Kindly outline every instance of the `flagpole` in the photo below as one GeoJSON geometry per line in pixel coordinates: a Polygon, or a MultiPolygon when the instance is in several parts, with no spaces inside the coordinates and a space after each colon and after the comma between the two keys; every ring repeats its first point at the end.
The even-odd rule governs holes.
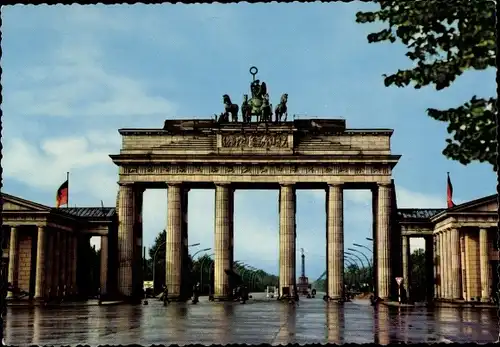
{"type": "Polygon", "coordinates": [[[67,172],[67,186],[68,184],[67,193],[67,206],[65,207],[69,208],[69,172],[67,172]]]}

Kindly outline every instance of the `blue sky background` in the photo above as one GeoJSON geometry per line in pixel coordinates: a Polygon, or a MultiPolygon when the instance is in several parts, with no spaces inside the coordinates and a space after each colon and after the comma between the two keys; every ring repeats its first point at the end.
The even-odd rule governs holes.
{"type": "MultiPolygon", "coordinates": [[[[3,8],[2,47],[4,131],[2,139],[4,146],[4,192],[53,206],[57,189],[70,170],[70,204],[80,206],[114,205],[117,191],[117,169],[107,155],[119,153],[120,141],[117,129],[128,127],[161,127],[165,118],[208,118],[222,110],[221,95],[227,93],[238,103],[249,88],[249,66],[259,67],[259,78],[267,83],[272,103],[276,104],[284,91],[289,94],[289,113],[304,117],[345,118],[349,128],[393,128],[392,151],[403,156],[394,171],[399,207],[446,207],[446,172],[450,171],[457,203],[495,193],[496,176],[488,164],[473,164],[466,167],[445,158],[441,153],[445,145],[446,125],[429,118],[424,111],[429,107],[444,108],[460,105],[472,96],[489,97],[495,93],[495,71],[466,72],[451,88],[438,92],[430,86],[423,89],[384,87],[382,74],[410,67],[412,62],[404,56],[405,48],[402,44],[367,44],[366,34],[381,29],[381,24],[355,24],[355,12],[378,8],[372,4],[354,3],[331,3],[176,5],[12,6],[3,8]]],[[[278,271],[278,191],[237,191],[235,199],[235,258],[274,273],[278,271]]],[[[307,272],[310,277],[318,277],[325,269],[324,193],[319,191],[299,191],[297,217],[298,250],[304,247],[307,257],[307,272]]],[[[371,236],[371,199],[368,191],[345,191],[345,248],[356,242],[371,246],[365,238],[371,236]]],[[[189,242],[201,242],[204,247],[213,247],[214,192],[209,190],[189,192],[189,242]]],[[[145,192],[144,213],[145,244],[150,246],[158,232],[164,228],[166,216],[166,190],[145,192]]],[[[411,248],[422,244],[414,241],[411,248]]]]}

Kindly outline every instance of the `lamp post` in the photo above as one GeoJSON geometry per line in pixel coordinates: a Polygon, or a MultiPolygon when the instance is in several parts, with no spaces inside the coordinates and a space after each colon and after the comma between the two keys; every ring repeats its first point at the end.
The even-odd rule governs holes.
{"type": "MultiPolygon", "coordinates": [[[[166,240],[160,244],[157,248],[153,256],[153,270],[152,268],[153,276],[153,292],[154,294],[155,286],[155,278],[156,260],[156,256],[158,252],[162,247],[166,245],[166,240]]],[[[188,248],[191,247],[198,246],[201,244],[199,243],[195,243],[187,246],[188,248]]]]}
{"type": "Polygon", "coordinates": [[[194,258],[194,256],[201,252],[203,252],[211,250],[211,248],[207,248],[199,250],[192,255],[193,260],[194,258]]]}

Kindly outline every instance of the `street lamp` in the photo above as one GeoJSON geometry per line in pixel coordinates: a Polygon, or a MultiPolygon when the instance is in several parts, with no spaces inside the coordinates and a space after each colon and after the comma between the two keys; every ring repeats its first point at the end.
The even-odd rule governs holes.
{"type": "Polygon", "coordinates": [[[194,259],[195,255],[199,254],[197,253],[208,251],[212,249],[210,248],[207,248],[199,250],[192,255],[192,259],[194,259]]]}
{"type": "MultiPolygon", "coordinates": [[[[153,278],[153,292],[154,294],[155,284],[155,278],[156,260],[156,256],[158,252],[162,247],[166,245],[166,240],[160,244],[157,248],[153,256],[153,278]]],[[[200,243],[195,243],[190,245],[186,246],[188,247],[200,246],[200,243]]]]}
{"type": "Polygon", "coordinates": [[[371,266],[371,263],[367,256],[365,254],[358,250],[353,248],[348,248],[349,251],[352,251],[360,254],[363,255],[363,256],[366,260],[369,266],[371,266]]]}
{"type": "Polygon", "coordinates": [[[370,241],[374,241],[373,240],[372,238],[368,238],[367,236],[366,240],[370,241]]]}
{"type": "Polygon", "coordinates": [[[364,248],[371,252],[373,255],[373,250],[366,246],[355,243],[353,243],[354,246],[364,248]]]}
{"type": "Polygon", "coordinates": [[[365,267],[364,264],[363,260],[356,254],[354,254],[349,252],[345,252],[343,253],[351,256],[352,256],[356,258],[360,261],[362,267],[365,267]]]}

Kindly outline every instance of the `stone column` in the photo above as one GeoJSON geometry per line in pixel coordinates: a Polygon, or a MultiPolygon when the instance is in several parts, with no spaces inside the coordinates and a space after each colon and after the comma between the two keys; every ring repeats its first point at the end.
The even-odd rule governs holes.
{"type": "Polygon", "coordinates": [[[54,294],[52,292],[53,284],[52,286],[53,279],[52,268],[54,264],[53,251],[54,253],[54,235],[47,226],[46,232],[47,242],[47,253],[45,259],[46,263],[45,274],[45,295],[50,298],[54,294]]]}
{"type": "MultiPolygon", "coordinates": [[[[8,280],[14,288],[18,288],[19,260],[19,248],[18,231],[17,227],[14,226],[10,228],[9,258],[8,280]]],[[[7,296],[11,297],[13,293],[9,291],[7,296]]]]}
{"type": "Polygon", "coordinates": [[[480,272],[481,294],[481,301],[489,301],[490,291],[489,267],[488,242],[488,229],[482,228],[479,231],[479,252],[480,272]]]}
{"type": "Polygon", "coordinates": [[[390,297],[391,270],[390,255],[390,238],[391,222],[390,218],[391,214],[391,184],[379,184],[378,195],[377,234],[377,241],[376,245],[377,251],[377,279],[378,295],[381,299],[386,300],[390,297]]]}
{"type": "Polygon", "coordinates": [[[434,268],[435,270],[434,257],[434,246],[435,246],[432,235],[425,237],[425,266],[426,278],[428,278],[426,285],[426,293],[427,301],[429,302],[433,301],[435,291],[434,288],[436,282],[435,277],[434,268]]]}
{"type": "Polygon", "coordinates": [[[134,236],[135,200],[134,187],[129,184],[119,184],[119,200],[118,218],[119,222],[118,231],[118,290],[121,295],[131,297],[133,292],[133,271],[134,249],[134,236]]]}
{"type": "Polygon", "coordinates": [[[448,289],[447,290],[449,299],[453,299],[453,283],[454,279],[453,275],[452,248],[452,239],[450,230],[447,230],[445,236],[446,234],[447,241],[445,247],[446,245],[447,263],[447,280],[448,286],[447,284],[448,289]]]}
{"type": "Polygon", "coordinates": [[[77,280],[77,272],[78,266],[77,268],[78,250],[78,238],[76,234],[73,234],[71,238],[72,240],[71,246],[72,248],[71,257],[72,255],[71,262],[71,266],[72,270],[71,272],[72,278],[71,276],[72,293],[73,295],[77,295],[79,293],[78,289],[77,280]]]}
{"type": "Polygon", "coordinates": [[[61,247],[59,255],[60,269],[60,290],[62,295],[67,295],[67,288],[65,287],[66,283],[66,279],[67,265],[66,261],[67,245],[67,237],[68,231],[63,231],[65,232],[61,232],[61,240],[60,247],[61,247]]]}
{"type": "Polygon", "coordinates": [[[435,233],[436,243],[436,251],[435,255],[437,267],[437,273],[436,277],[437,283],[437,290],[436,292],[437,298],[442,298],[442,263],[441,242],[441,237],[439,233],[435,233]]]}
{"type": "Polygon", "coordinates": [[[101,293],[100,291],[101,296],[105,296],[107,294],[108,264],[108,236],[101,235],[100,238],[100,262],[101,260],[100,269],[100,283],[101,293]]]}
{"type": "Polygon", "coordinates": [[[375,297],[378,297],[378,289],[377,285],[378,281],[377,250],[377,226],[378,204],[378,186],[376,186],[371,188],[372,196],[372,240],[373,238],[372,247],[373,251],[372,272],[372,289],[374,293],[375,297]]]}
{"type": "Polygon", "coordinates": [[[407,236],[402,236],[402,252],[403,274],[403,287],[406,291],[406,295],[408,299],[410,297],[409,280],[409,274],[410,270],[409,263],[410,250],[409,243],[409,237],[407,236]]]}
{"type": "Polygon", "coordinates": [[[467,301],[467,277],[466,264],[465,259],[466,261],[465,252],[465,240],[464,233],[462,230],[459,236],[460,240],[460,252],[461,274],[461,282],[462,296],[465,301],[467,301]]]}
{"type": "Polygon", "coordinates": [[[223,300],[230,298],[231,294],[231,290],[229,284],[229,277],[224,271],[232,268],[233,264],[231,263],[232,255],[230,254],[232,249],[231,240],[231,227],[233,224],[232,206],[234,197],[234,191],[228,184],[217,184],[215,194],[215,234],[214,251],[215,255],[214,276],[214,299],[223,300]]]}
{"type": "Polygon", "coordinates": [[[296,265],[295,261],[296,255],[296,235],[295,212],[296,197],[294,185],[280,185],[279,206],[279,218],[280,222],[279,227],[279,280],[280,286],[279,290],[280,296],[283,295],[283,288],[289,288],[290,295],[296,286],[296,265]]]}
{"type": "Polygon", "coordinates": [[[435,300],[438,296],[438,270],[437,249],[437,235],[434,234],[432,237],[433,243],[432,241],[433,251],[433,274],[434,282],[433,280],[434,290],[434,298],[435,300]]]}
{"type": "Polygon", "coordinates": [[[54,235],[54,251],[52,257],[54,261],[52,269],[52,288],[53,288],[52,292],[54,296],[61,296],[60,279],[60,260],[59,262],[61,243],[61,232],[55,229],[53,233],[54,235]]]}
{"type": "Polygon", "coordinates": [[[182,188],[180,184],[169,184],[167,192],[167,217],[166,240],[166,275],[165,279],[170,298],[177,300],[181,295],[182,269],[182,206],[181,202],[182,198],[182,188]]]}
{"type": "Polygon", "coordinates": [[[66,274],[65,282],[66,288],[66,293],[69,297],[72,293],[72,268],[72,234],[73,233],[69,232],[66,235],[66,246],[65,250],[66,274]]]}
{"type": "Polygon", "coordinates": [[[45,267],[46,263],[45,253],[47,245],[47,237],[46,232],[44,226],[39,226],[38,231],[37,250],[36,257],[35,292],[35,299],[44,298],[45,294],[44,290],[45,288],[45,267]]]}
{"type": "Polygon", "coordinates": [[[450,234],[451,262],[452,289],[452,299],[460,299],[462,296],[461,284],[460,275],[460,251],[459,234],[458,229],[455,228],[450,230],[450,234]]]}
{"type": "Polygon", "coordinates": [[[343,187],[339,184],[332,184],[328,186],[326,199],[327,201],[327,267],[328,271],[327,276],[327,295],[330,300],[338,300],[343,298],[344,288],[344,241],[343,218],[343,187]]]}

